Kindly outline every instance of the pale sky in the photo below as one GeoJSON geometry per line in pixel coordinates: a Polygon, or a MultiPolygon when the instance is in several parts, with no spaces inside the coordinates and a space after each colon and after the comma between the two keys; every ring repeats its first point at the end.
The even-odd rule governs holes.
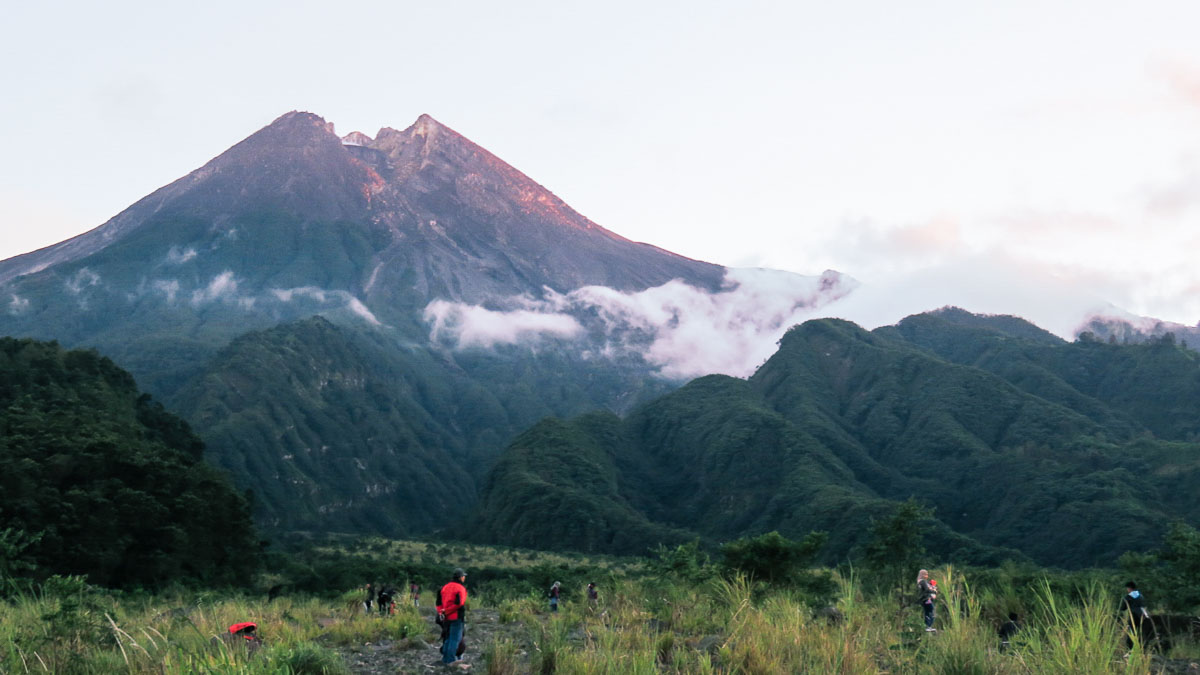
{"type": "Polygon", "coordinates": [[[765,266],[812,275],[833,268],[878,288],[921,289],[918,304],[947,304],[940,292],[986,286],[993,304],[968,310],[1023,312],[1022,300],[997,301],[1008,281],[1029,287],[1031,279],[1106,299],[1130,311],[1193,325],[1200,316],[1200,40],[1199,2],[932,2],[376,2],[11,3],[0,26],[0,259],[52,244],[99,225],[137,199],[187,173],[289,110],[311,110],[335,124],[339,133],[404,127],[427,112],[539,181],[592,220],[626,237],[727,266],[765,266]]]}

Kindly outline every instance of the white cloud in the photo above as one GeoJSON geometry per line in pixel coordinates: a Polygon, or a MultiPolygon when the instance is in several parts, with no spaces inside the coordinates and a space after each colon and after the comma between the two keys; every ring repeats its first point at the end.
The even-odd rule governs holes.
{"type": "Polygon", "coordinates": [[[30,301],[15,294],[11,294],[11,301],[9,302],[8,309],[9,313],[15,315],[20,314],[26,311],[30,308],[30,301]]]}
{"type": "Polygon", "coordinates": [[[189,261],[198,256],[197,251],[192,246],[182,250],[177,247],[172,246],[168,252],[166,261],[171,264],[181,264],[189,261]]]}
{"type": "Polygon", "coordinates": [[[78,296],[84,289],[100,284],[100,275],[85,267],[80,269],[73,275],[64,282],[65,288],[73,294],[78,296]]]}
{"type": "Polygon", "coordinates": [[[382,325],[376,316],[359,299],[349,292],[340,290],[328,290],[313,286],[306,286],[283,289],[271,289],[270,293],[280,302],[289,303],[299,298],[306,298],[323,305],[328,304],[333,304],[347,309],[372,325],[382,325]]]}
{"type": "Polygon", "coordinates": [[[153,283],[153,287],[165,295],[168,303],[174,303],[175,299],[180,287],[179,281],[174,278],[169,280],[157,280],[153,283]]]}
{"type": "Polygon", "coordinates": [[[238,283],[232,271],[226,270],[212,279],[205,288],[194,291],[192,295],[192,304],[196,305],[219,300],[237,300],[238,283]]]}
{"type": "Polygon", "coordinates": [[[596,351],[610,355],[623,351],[636,351],[667,378],[686,378],[715,372],[746,377],[775,350],[777,341],[788,328],[810,314],[813,308],[849,292],[857,283],[833,272],[814,278],[774,270],[729,269],[721,292],[713,293],[676,281],[638,292],[623,292],[600,286],[583,287],[566,294],[548,293],[546,299],[512,298],[509,302],[519,308],[503,311],[439,300],[426,307],[425,317],[431,324],[431,338],[463,347],[479,347],[530,342],[545,335],[576,339],[588,334],[603,341],[596,351]]]}
{"type": "Polygon", "coordinates": [[[347,306],[351,311],[365,320],[374,325],[380,325],[380,321],[375,316],[358,298],[346,293],[349,298],[347,306]]]}
{"type": "Polygon", "coordinates": [[[509,311],[497,311],[474,305],[437,300],[428,305],[424,312],[425,321],[432,323],[431,337],[434,341],[451,340],[460,348],[483,347],[530,342],[544,336],[564,338],[574,338],[582,333],[582,326],[570,315],[548,311],[544,312],[525,309],[509,311]]]}

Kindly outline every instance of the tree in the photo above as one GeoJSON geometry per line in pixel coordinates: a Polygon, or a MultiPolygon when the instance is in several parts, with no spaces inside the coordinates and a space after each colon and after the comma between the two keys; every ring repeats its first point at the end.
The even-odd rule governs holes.
{"type": "Polygon", "coordinates": [[[864,562],[880,589],[905,587],[907,576],[915,579],[918,569],[922,566],[925,553],[924,539],[935,511],[911,498],[899,504],[888,517],[872,521],[870,539],[864,550],[864,562]]]}
{"type": "Polygon", "coordinates": [[[651,568],[655,573],[665,576],[673,576],[694,584],[709,579],[715,574],[708,555],[700,550],[700,542],[698,538],[688,543],[671,548],[661,544],[653,551],[653,556],[649,562],[651,568]]]}
{"type": "Polygon", "coordinates": [[[57,344],[0,337],[0,574],[45,577],[52,574],[87,576],[90,582],[113,587],[156,587],[184,579],[216,583],[243,583],[256,566],[260,553],[246,500],[234,491],[227,478],[202,461],[204,445],[187,424],[138,391],[131,375],[93,351],[63,351],[57,344]]]}
{"type": "Polygon", "coordinates": [[[802,540],[798,542],[787,539],[775,531],[754,537],[745,537],[721,546],[725,570],[744,573],[752,579],[765,581],[769,583],[785,583],[798,578],[802,569],[813,561],[816,555],[828,540],[827,532],[811,532],[802,540]]]}

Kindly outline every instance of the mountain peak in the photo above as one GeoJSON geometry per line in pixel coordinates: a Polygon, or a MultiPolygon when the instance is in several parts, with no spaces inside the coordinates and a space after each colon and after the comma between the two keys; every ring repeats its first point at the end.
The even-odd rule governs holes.
{"type": "Polygon", "coordinates": [[[335,128],[333,122],[328,122],[322,117],[313,113],[293,110],[275,119],[266,129],[304,129],[312,127],[331,134],[335,134],[335,128]]]}
{"type": "MultiPolygon", "coordinates": [[[[562,292],[586,285],[605,285],[620,289],[641,289],[677,278],[708,288],[720,287],[723,269],[626,240],[587,219],[541,185],[480,146],[425,113],[401,132],[384,126],[374,138],[356,131],[339,138],[332,123],[313,113],[291,110],[186,176],[139,201],[98,229],[0,268],[0,281],[94,254],[144,227],[164,224],[175,230],[180,222],[213,223],[203,234],[180,230],[172,235],[171,246],[228,254],[233,240],[212,241],[210,237],[240,229],[240,240],[250,241],[250,227],[270,229],[272,221],[294,224],[270,235],[295,239],[296,250],[312,245],[304,234],[314,225],[356,228],[355,236],[370,242],[370,250],[356,251],[371,259],[355,259],[354,275],[342,285],[372,291],[395,269],[393,282],[421,296],[481,302],[491,297],[540,292],[546,287],[562,292]]],[[[267,279],[266,272],[242,270],[241,260],[226,265],[233,274],[267,279]]],[[[153,256],[169,256],[166,250],[155,250],[153,256]]]]}
{"type": "Polygon", "coordinates": [[[445,127],[430,115],[423,113],[417,119],[411,128],[414,133],[427,136],[435,134],[445,127]]]}
{"type": "Polygon", "coordinates": [[[372,138],[363,133],[358,131],[354,131],[341,138],[343,145],[368,146],[373,142],[372,138]]]}

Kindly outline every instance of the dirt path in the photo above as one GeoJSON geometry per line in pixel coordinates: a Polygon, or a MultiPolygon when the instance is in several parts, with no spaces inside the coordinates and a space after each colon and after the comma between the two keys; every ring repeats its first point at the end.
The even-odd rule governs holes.
{"type": "MultiPolygon", "coordinates": [[[[448,672],[441,662],[439,647],[440,631],[434,622],[432,613],[422,610],[429,629],[425,634],[399,641],[387,641],[338,649],[351,673],[370,675],[448,672]]],[[[520,651],[527,653],[526,635],[523,626],[518,622],[501,624],[497,613],[494,609],[480,609],[469,612],[466,628],[467,649],[463,659],[473,666],[469,672],[484,672],[483,652],[487,645],[499,639],[508,639],[517,644],[520,651]]]]}

